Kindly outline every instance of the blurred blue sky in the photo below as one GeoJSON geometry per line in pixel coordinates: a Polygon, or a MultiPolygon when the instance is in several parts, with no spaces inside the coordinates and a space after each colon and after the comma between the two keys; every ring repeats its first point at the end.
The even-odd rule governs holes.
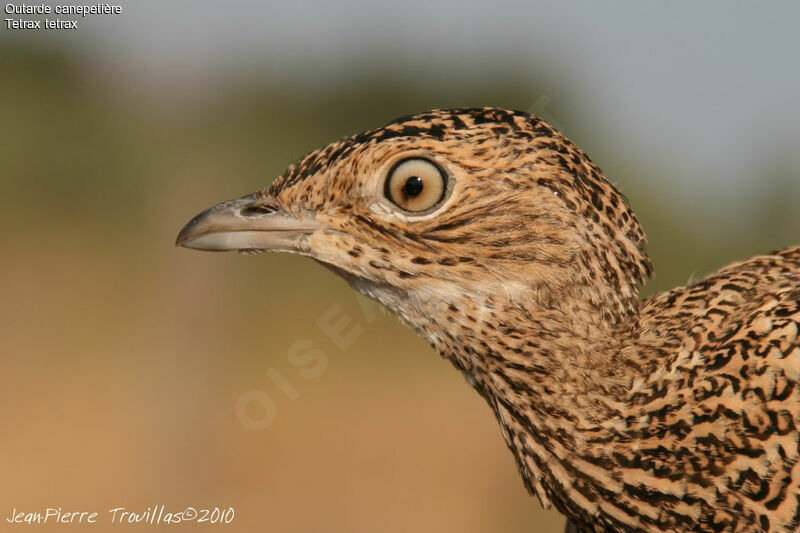
{"type": "MultiPolygon", "coordinates": [[[[402,2],[287,2],[183,0],[140,0],[123,2],[123,15],[87,18],[79,31],[35,36],[60,46],[69,41],[87,60],[111,69],[133,84],[178,88],[182,91],[197,90],[231,73],[311,86],[343,82],[363,68],[374,68],[405,78],[417,76],[435,83],[437,76],[456,77],[470,83],[503,69],[531,79],[562,114],[555,117],[570,135],[570,125],[578,123],[596,138],[607,134],[617,146],[639,153],[649,165],[662,161],[684,185],[736,186],[753,180],[772,157],[780,157],[784,166],[800,168],[800,131],[799,4],[792,2],[640,2],[549,1],[545,2],[475,2],[406,0],[402,2]],[[569,89],[569,111],[559,108],[559,90],[569,89]]],[[[541,96],[531,94],[531,106],[541,96]]]]}

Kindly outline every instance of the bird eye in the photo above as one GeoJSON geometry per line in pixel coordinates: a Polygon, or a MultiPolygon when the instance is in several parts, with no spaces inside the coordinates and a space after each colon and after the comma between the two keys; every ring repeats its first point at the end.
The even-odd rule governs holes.
{"type": "Polygon", "coordinates": [[[439,203],[443,199],[446,189],[446,178],[443,172],[430,161],[423,159],[407,159],[396,165],[390,172],[385,184],[385,195],[393,203],[407,211],[418,212],[427,210],[439,203]]]}

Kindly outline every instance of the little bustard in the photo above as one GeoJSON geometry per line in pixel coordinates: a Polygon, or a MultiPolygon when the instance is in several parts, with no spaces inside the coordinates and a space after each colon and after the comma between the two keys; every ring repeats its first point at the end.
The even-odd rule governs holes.
{"type": "Polygon", "coordinates": [[[800,420],[800,248],[791,248],[731,265],[699,281],[640,301],[638,288],[652,274],[643,232],[627,201],[580,149],[541,120],[526,113],[491,108],[428,111],[337,142],[305,156],[267,189],[211,207],[188,223],[177,238],[180,245],[203,250],[284,251],[309,256],[342,276],[357,290],[381,302],[459,369],[493,409],[528,489],[546,506],[558,507],[577,531],[795,531],[800,525],[800,452],[797,427],[800,420]]]}

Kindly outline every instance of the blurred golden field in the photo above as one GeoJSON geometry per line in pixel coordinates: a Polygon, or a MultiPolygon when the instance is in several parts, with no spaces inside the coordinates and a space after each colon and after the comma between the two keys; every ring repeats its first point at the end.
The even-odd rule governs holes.
{"type": "MultiPolygon", "coordinates": [[[[161,503],[174,512],[187,507],[234,507],[236,515],[228,531],[425,532],[558,531],[564,520],[527,495],[489,409],[454,370],[393,318],[357,300],[343,281],[306,259],[275,255],[201,254],[173,247],[175,234],[189,218],[208,205],[264,187],[298,156],[338,137],[380,125],[394,117],[435,107],[494,105],[528,109],[539,90],[510,75],[480,84],[424,85],[383,75],[354,77],[350,83],[306,93],[275,82],[231,79],[211,94],[153,96],[72,61],[68,55],[11,45],[0,48],[0,223],[2,299],[0,303],[0,513],[4,520],[14,509],[39,512],[48,507],[96,511],[123,506],[138,513],[161,503]],[[289,360],[289,350],[301,339],[325,353],[326,367],[311,378],[289,360]],[[345,331],[361,331],[343,350],[317,323],[327,313],[350,320],[345,331]],[[266,419],[258,404],[237,413],[238,401],[251,391],[275,404],[267,428],[255,431],[247,421],[266,419]]],[[[630,199],[648,233],[657,276],[645,292],[670,288],[736,259],[800,242],[798,169],[776,159],[765,165],[744,197],[708,193],[691,205],[664,169],[583,128],[570,111],[566,103],[549,111],[571,127],[567,133],[603,167],[630,199]]],[[[172,527],[175,532],[221,527],[191,524],[172,527]]]]}

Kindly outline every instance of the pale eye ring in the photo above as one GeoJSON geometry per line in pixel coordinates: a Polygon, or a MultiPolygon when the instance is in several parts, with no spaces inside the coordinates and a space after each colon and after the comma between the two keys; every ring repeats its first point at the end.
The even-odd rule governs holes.
{"type": "Polygon", "coordinates": [[[427,159],[417,158],[410,158],[402,161],[395,165],[390,171],[385,182],[384,193],[388,200],[404,210],[411,212],[420,212],[428,210],[440,203],[444,198],[447,187],[447,177],[439,167],[427,159]]]}

